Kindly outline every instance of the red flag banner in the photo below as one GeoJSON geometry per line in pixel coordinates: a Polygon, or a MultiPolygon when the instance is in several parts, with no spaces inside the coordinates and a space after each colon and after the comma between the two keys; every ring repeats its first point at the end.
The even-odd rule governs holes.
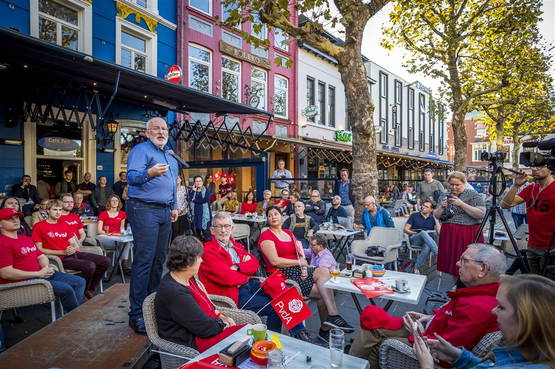
{"type": "Polygon", "coordinates": [[[261,283],[261,286],[263,289],[270,297],[275,298],[279,296],[287,287],[285,283],[286,278],[283,275],[280,270],[277,270],[274,272],[261,283]]]}
{"type": "Polygon", "coordinates": [[[277,314],[285,325],[288,330],[299,324],[311,316],[312,313],[295,287],[291,287],[280,295],[272,300],[271,304],[277,314]]]}
{"type": "Polygon", "coordinates": [[[363,278],[361,279],[352,279],[351,281],[356,287],[360,289],[367,298],[371,298],[379,296],[386,294],[394,294],[392,287],[377,279],[373,278],[363,278]]]}
{"type": "Polygon", "coordinates": [[[219,369],[223,368],[238,369],[237,367],[231,367],[226,365],[222,363],[218,360],[218,354],[214,354],[198,361],[190,362],[178,368],[181,369],[219,369]]]}

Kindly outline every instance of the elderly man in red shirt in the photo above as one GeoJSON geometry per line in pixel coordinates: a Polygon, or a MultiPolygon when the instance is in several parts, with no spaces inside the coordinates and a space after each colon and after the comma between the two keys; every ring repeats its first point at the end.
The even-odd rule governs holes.
{"type": "MultiPolygon", "coordinates": [[[[224,212],[216,212],[213,217],[211,229],[212,239],[204,244],[203,260],[198,274],[208,293],[223,296],[229,297],[237,304],[239,308],[253,311],[262,316],[267,316],[267,323],[268,329],[279,332],[281,331],[281,321],[269,303],[273,299],[260,288],[260,281],[248,278],[258,270],[259,263],[256,258],[245,250],[243,246],[232,239],[233,223],[229,214],[224,212]]],[[[295,336],[306,329],[302,323],[290,329],[291,335],[295,336]]]]}

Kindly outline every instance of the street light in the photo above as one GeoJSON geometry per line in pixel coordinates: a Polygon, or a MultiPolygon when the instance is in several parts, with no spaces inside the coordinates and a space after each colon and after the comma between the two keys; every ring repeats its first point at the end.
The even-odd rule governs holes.
{"type": "Polygon", "coordinates": [[[114,134],[117,132],[119,124],[115,119],[112,119],[105,123],[108,132],[113,135],[114,134]]]}

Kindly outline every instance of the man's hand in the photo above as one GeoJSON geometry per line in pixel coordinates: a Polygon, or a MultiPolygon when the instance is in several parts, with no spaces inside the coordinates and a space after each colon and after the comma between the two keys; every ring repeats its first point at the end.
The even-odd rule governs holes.
{"type": "Polygon", "coordinates": [[[228,327],[235,326],[236,324],[234,320],[230,317],[228,317],[224,315],[220,315],[220,319],[224,322],[226,328],[228,327]]]}
{"type": "Polygon", "coordinates": [[[178,210],[171,210],[171,222],[176,222],[178,220],[179,212],[178,210]]]}
{"type": "Polygon", "coordinates": [[[440,203],[441,208],[445,209],[446,207],[447,209],[448,203],[447,199],[446,197],[442,199],[440,203]]]}
{"type": "Polygon", "coordinates": [[[527,174],[523,174],[519,175],[516,175],[514,178],[514,184],[520,187],[521,186],[527,182],[527,174]]]}
{"type": "Polygon", "coordinates": [[[239,269],[239,267],[235,264],[231,266],[230,269],[234,271],[238,271],[239,269]]]}
{"type": "Polygon", "coordinates": [[[308,270],[306,266],[305,267],[301,267],[301,280],[306,280],[308,277],[308,270]]]}
{"type": "Polygon", "coordinates": [[[47,279],[48,278],[54,274],[54,270],[49,266],[44,266],[38,273],[38,278],[43,278],[47,279]]]}
{"type": "Polygon", "coordinates": [[[164,175],[169,169],[169,165],[160,163],[158,163],[147,170],[147,175],[151,178],[152,178],[164,175]]]}

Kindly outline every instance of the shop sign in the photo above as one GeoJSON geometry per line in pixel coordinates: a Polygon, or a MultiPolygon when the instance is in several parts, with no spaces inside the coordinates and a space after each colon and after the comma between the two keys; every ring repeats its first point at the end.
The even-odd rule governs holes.
{"type": "Polygon", "coordinates": [[[70,151],[74,151],[79,148],[79,144],[73,140],[65,138],[59,137],[44,137],[38,140],[38,144],[42,147],[49,150],[66,152],[70,151]]]}
{"type": "Polygon", "coordinates": [[[318,113],[318,107],[314,105],[309,105],[311,106],[307,106],[302,112],[302,116],[303,115],[310,118],[316,116],[318,113]]]}
{"type": "Polygon", "coordinates": [[[168,81],[175,83],[180,83],[182,79],[183,75],[182,68],[177,65],[172,65],[168,70],[168,71],[165,77],[168,81]]]}
{"type": "Polygon", "coordinates": [[[335,131],[335,137],[336,141],[341,142],[351,142],[352,140],[352,133],[347,131],[342,130],[339,130],[335,131]]]}
{"type": "Polygon", "coordinates": [[[509,145],[513,143],[513,137],[509,136],[504,136],[504,143],[505,145],[509,145]]]}
{"type": "Polygon", "coordinates": [[[228,44],[222,40],[220,40],[219,47],[222,52],[236,58],[266,69],[271,69],[271,65],[269,60],[251,53],[228,44]]]}

